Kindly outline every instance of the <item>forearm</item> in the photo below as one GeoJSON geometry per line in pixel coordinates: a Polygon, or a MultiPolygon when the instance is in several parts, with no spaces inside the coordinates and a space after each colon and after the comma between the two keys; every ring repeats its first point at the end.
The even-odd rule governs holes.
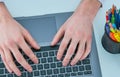
{"type": "Polygon", "coordinates": [[[82,1],[78,7],[77,9],[76,9],[74,14],[79,17],[83,16],[81,17],[86,16],[88,17],[86,18],[90,18],[88,19],[92,22],[98,11],[101,5],[101,3],[97,0],[82,0],[82,1]]]}
{"type": "Polygon", "coordinates": [[[2,22],[8,19],[8,18],[12,18],[11,14],[10,14],[5,5],[3,2],[0,2],[0,22],[2,22]]]}

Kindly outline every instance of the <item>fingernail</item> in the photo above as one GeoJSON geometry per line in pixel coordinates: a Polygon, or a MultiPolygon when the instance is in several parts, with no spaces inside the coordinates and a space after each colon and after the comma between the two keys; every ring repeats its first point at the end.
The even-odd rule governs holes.
{"type": "Polygon", "coordinates": [[[57,60],[61,60],[61,58],[59,57],[57,57],[57,60]]]}
{"type": "Polygon", "coordinates": [[[40,49],[40,47],[41,46],[37,45],[37,49],[40,49]]]}
{"type": "Polygon", "coordinates": [[[62,65],[64,66],[68,65],[67,64],[63,62],[62,65]]]}
{"type": "Polygon", "coordinates": [[[74,63],[69,64],[72,66],[74,66],[74,63]]]}
{"type": "Polygon", "coordinates": [[[51,46],[53,46],[53,42],[51,42],[51,46]]]}
{"type": "Polygon", "coordinates": [[[18,74],[17,72],[17,76],[21,76],[21,75],[20,71],[18,74]]]}
{"type": "Polygon", "coordinates": [[[32,72],[32,68],[29,68],[29,72],[32,72]]]}
{"type": "Polygon", "coordinates": [[[9,69],[9,73],[12,73],[11,69],[10,71],[9,69]]]}
{"type": "Polygon", "coordinates": [[[35,59],[34,63],[37,64],[38,64],[38,58],[37,60],[35,59]]]}
{"type": "Polygon", "coordinates": [[[37,58],[36,63],[37,65],[39,62],[37,58]]]}

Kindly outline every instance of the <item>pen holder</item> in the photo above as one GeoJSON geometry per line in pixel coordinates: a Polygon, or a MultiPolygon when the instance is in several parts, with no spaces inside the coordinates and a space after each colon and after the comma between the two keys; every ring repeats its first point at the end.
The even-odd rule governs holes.
{"type": "Polygon", "coordinates": [[[106,51],[107,51],[113,54],[117,54],[120,53],[120,43],[116,42],[112,40],[111,39],[108,35],[107,35],[106,30],[102,38],[102,45],[106,51]]]}
{"type": "Polygon", "coordinates": [[[120,53],[120,8],[119,11],[116,7],[116,6],[113,5],[111,9],[109,9],[106,13],[106,19],[105,28],[105,32],[103,36],[101,41],[104,48],[104,49],[113,54],[117,54],[120,53]]]}

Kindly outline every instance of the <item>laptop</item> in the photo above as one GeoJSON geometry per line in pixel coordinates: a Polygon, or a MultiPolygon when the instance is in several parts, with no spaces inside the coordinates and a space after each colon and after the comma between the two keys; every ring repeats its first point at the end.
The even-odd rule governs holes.
{"type": "MultiPolygon", "coordinates": [[[[18,68],[22,71],[22,76],[20,77],[102,77],[101,74],[100,66],[99,61],[96,45],[94,34],[94,31],[93,33],[92,48],[91,52],[85,60],[80,61],[74,66],[69,65],[65,67],[62,66],[62,61],[58,61],[56,58],[56,55],[60,44],[59,42],[56,46],[52,47],[50,45],[51,42],[56,33],[59,29],[62,24],[71,16],[73,12],[66,12],[64,13],[60,13],[44,15],[40,16],[22,17],[15,18],[18,22],[28,30],[32,36],[37,42],[41,47],[41,49],[39,50],[32,49],[35,54],[38,58],[40,63],[39,64],[35,64],[22,52],[20,53],[22,53],[24,57],[32,67],[33,68],[33,72],[31,73],[27,72],[15,59],[15,62],[18,68]]],[[[8,72],[4,66],[3,62],[2,61],[0,57],[0,77],[18,77],[14,74],[12,74],[8,73],[8,72]]],[[[71,59],[73,58],[75,54],[74,54],[71,59]]],[[[62,60],[64,57],[63,55],[63,57],[62,60]]]]}

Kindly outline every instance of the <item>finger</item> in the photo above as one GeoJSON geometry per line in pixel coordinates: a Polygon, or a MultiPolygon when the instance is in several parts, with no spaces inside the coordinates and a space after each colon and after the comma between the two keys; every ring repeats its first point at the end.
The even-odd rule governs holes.
{"type": "Polygon", "coordinates": [[[30,48],[26,43],[23,38],[21,42],[19,45],[19,46],[24,52],[34,63],[38,64],[38,60],[34,53],[33,52],[30,48]]]}
{"type": "Polygon", "coordinates": [[[74,53],[77,46],[79,40],[75,39],[72,40],[67,52],[65,57],[63,61],[63,66],[66,66],[69,62],[73,54],[74,53]]]}
{"type": "Polygon", "coordinates": [[[68,37],[65,35],[62,41],[58,50],[57,57],[58,61],[59,60],[61,59],[63,54],[64,54],[64,52],[68,45],[70,40],[70,37],[68,37]]]}
{"type": "Polygon", "coordinates": [[[62,26],[57,33],[54,38],[51,44],[53,46],[61,39],[64,34],[64,30],[63,26],[62,26]]]}
{"type": "Polygon", "coordinates": [[[29,65],[21,54],[19,50],[18,51],[18,47],[14,44],[11,45],[13,46],[9,46],[9,47],[15,58],[18,62],[19,63],[24,67],[27,71],[32,72],[32,67],[29,65]]]}
{"type": "Polygon", "coordinates": [[[3,51],[4,49],[4,51],[7,64],[9,64],[9,66],[16,75],[20,76],[21,74],[20,70],[19,70],[13,61],[12,55],[11,54],[9,50],[5,47],[4,47],[3,51]]]}
{"type": "Polygon", "coordinates": [[[85,52],[80,59],[81,60],[85,59],[89,54],[91,50],[91,46],[92,40],[88,40],[86,43],[86,47],[85,52]]]}
{"type": "Polygon", "coordinates": [[[74,58],[71,62],[71,65],[74,65],[79,61],[85,50],[85,41],[84,40],[79,42],[79,46],[76,54],[74,58]]]}
{"type": "Polygon", "coordinates": [[[9,66],[6,61],[4,52],[0,49],[0,52],[2,60],[5,66],[9,73],[12,73],[12,71],[10,67],[9,66]]]}
{"type": "Polygon", "coordinates": [[[24,29],[23,28],[24,32],[23,30],[23,35],[25,39],[32,47],[36,49],[40,49],[40,47],[37,43],[32,37],[28,31],[24,29]]]}

